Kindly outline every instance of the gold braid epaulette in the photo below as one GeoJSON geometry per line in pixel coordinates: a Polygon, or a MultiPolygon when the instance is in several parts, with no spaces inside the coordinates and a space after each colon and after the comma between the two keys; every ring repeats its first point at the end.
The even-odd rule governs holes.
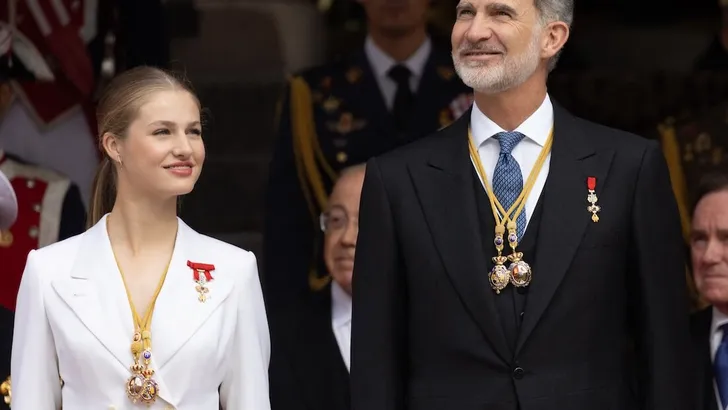
{"type": "MultiPolygon", "coordinates": [[[[677,137],[674,118],[668,118],[666,121],[658,125],[658,129],[662,149],[667,165],[674,195],[676,199],[680,216],[682,231],[685,242],[689,245],[690,241],[691,223],[691,219],[686,179],[682,164],[680,147],[677,137]]],[[[691,305],[691,310],[696,311],[705,308],[708,304],[699,294],[695,286],[690,270],[689,266],[686,266],[686,279],[691,305]]]]}
{"type": "MultiPolygon", "coordinates": [[[[335,181],[338,176],[326,159],[320,147],[315,127],[311,89],[303,77],[297,76],[290,80],[290,115],[293,150],[299,182],[307,202],[314,226],[318,226],[318,211],[326,208],[328,200],[328,194],[325,188],[321,171],[322,168],[331,181],[335,181]]],[[[308,281],[311,289],[317,291],[325,287],[331,279],[329,275],[321,277],[317,274],[316,264],[317,246],[314,246],[313,266],[309,270],[308,281]]]]}
{"type": "Polygon", "coordinates": [[[663,154],[667,163],[670,177],[674,194],[676,198],[680,215],[683,237],[687,242],[690,237],[691,221],[688,201],[689,201],[684,171],[682,165],[680,147],[678,142],[673,118],[669,118],[658,127],[663,154]]]}

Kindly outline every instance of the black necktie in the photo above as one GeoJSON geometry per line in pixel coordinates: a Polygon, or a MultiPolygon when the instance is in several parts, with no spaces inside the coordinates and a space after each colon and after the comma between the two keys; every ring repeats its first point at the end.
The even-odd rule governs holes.
{"type": "Polygon", "coordinates": [[[388,72],[388,76],[394,80],[397,85],[392,111],[397,129],[401,134],[406,131],[414,100],[414,96],[410,88],[410,78],[412,74],[410,70],[405,65],[394,65],[388,72]]]}

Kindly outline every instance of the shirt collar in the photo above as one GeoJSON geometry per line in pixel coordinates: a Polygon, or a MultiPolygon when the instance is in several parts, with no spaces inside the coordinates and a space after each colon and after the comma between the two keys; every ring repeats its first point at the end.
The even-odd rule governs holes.
{"type": "Polygon", "coordinates": [[[347,324],[351,321],[352,313],[352,298],[338,283],[332,280],[331,283],[332,309],[332,320],[335,327],[343,326],[347,324]]]}
{"type": "MultiPolygon", "coordinates": [[[[544,100],[537,110],[530,116],[519,126],[514,130],[523,134],[530,139],[543,147],[544,146],[553,127],[553,106],[547,93],[544,100]]],[[[471,126],[474,142],[479,148],[484,142],[498,133],[506,131],[490,119],[478,108],[477,103],[474,103],[471,113],[471,126]]]]}
{"type": "MultiPolygon", "coordinates": [[[[371,36],[367,36],[364,47],[367,58],[376,76],[381,77],[387,76],[388,71],[395,65],[399,63],[375,44],[371,36]]],[[[428,37],[412,55],[406,60],[401,63],[407,67],[415,78],[420,78],[424,72],[424,68],[432,48],[431,41],[428,37]]]]}
{"type": "Polygon", "coordinates": [[[712,318],[711,327],[711,331],[710,336],[714,335],[723,325],[728,324],[728,316],[717,309],[717,308],[713,307],[712,310],[713,311],[712,318]]]}

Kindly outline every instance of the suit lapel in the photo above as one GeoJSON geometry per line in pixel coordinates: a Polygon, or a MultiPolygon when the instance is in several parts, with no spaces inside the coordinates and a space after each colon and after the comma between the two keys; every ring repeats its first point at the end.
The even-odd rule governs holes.
{"type": "MultiPolygon", "coordinates": [[[[153,355],[152,367],[156,372],[154,378],[160,387],[160,397],[169,403],[175,404],[160,371],[175,353],[187,342],[229,295],[235,283],[230,267],[225,261],[216,259],[201,240],[201,236],[180,220],[177,237],[168,273],[154,309],[152,328],[153,355]],[[206,285],[210,290],[208,299],[204,304],[198,301],[191,270],[187,265],[187,261],[215,264],[217,269],[213,273],[214,280],[206,285]]],[[[106,227],[106,216],[81,237],[81,250],[68,277],[62,277],[53,282],[53,286],[58,294],[69,306],[84,325],[130,374],[132,359],[130,348],[134,330],[133,321],[121,274],[116,266],[106,227]]]]}
{"type": "Polygon", "coordinates": [[[497,314],[492,292],[488,280],[488,270],[484,254],[485,244],[481,236],[472,180],[471,163],[468,150],[467,133],[470,116],[468,112],[452,125],[441,133],[439,139],[432,148],[432,155],[427,163],[410,165],[409,170],[427,222],[446,271],[456,289],[470,313],[496,351],[504,361],[510,361],[511,355],[502,329],[497,319],[497,314]]]}
{"type": "Polygon", "coordinates": [[[60,277],[51,284],[57,293],[68,305],[84,325],[124,368],[128,369],[132,362],[130,347],[133,335],[133,321],[121,276],[116,266],[106,228],[106,216],[101,221],[81,236],[80,252],[77,256],[69,276],[60,277]]]}
{"type": "Polygon", "coordinates": [[[530,287],[526,312],[517,343],[516,354],[520,351],[547,308],[565,275],[569,267],[589,223],[593,223],[587,210],[587,177],[592,176],[597,180],[596,193],[598,197],[606,183],[610,166],[614,152],[607,149],[597,151],[591,139],[588,130],[584,130],[573,116],[554,103],[554,135],[549,172],[543,192],[543,216],[539,232],[533,269],[533,279],[530,287]]]}
{"type": "Polygon", "coordinates": [[[220,258],[218,254],[209,249],[209,244],[196,232],[180,220],[177,240],[167,276],[154,311],[152,328],[156,369],[163,370],[164,366],[195,333],[227,298],[235,285],[235,278],[231,275],[233,266],[220,258]],[[208,297],[205,303],[199,301],[192,269],[186,265],[188,261],[215,265],[216,269],[212,272],[213,280],[206,285],[209,289],[208,297]]]}

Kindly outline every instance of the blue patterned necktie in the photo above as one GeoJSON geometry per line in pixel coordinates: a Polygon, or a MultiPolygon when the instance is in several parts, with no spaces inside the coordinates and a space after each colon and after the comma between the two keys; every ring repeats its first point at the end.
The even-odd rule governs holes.
{"type": "MultiPolygon", "coordinates": [[[[505,210],[508,211],[520,194],[523,188],[523,179],[520,166],[511,153],[514,147],[526,136],[518,132],[501,132],[493,136],[500,142],[500,154],[494,171],[492,184],[494,193],[496,197],[505,210]]],[[[526,211],[524,207],[517,219],[517,232],[519,243],[522,239],[526,224],[526,211]]]]}
{"type": "Polygon", "coordinates": [[[726,408],[728,405],[728,325],[720,326],[723,331],[723,336],[715,355],[713,364],[714,368],[714,374],[716,385],[717,386],[721,402],[721,408],[726,408]]]}

